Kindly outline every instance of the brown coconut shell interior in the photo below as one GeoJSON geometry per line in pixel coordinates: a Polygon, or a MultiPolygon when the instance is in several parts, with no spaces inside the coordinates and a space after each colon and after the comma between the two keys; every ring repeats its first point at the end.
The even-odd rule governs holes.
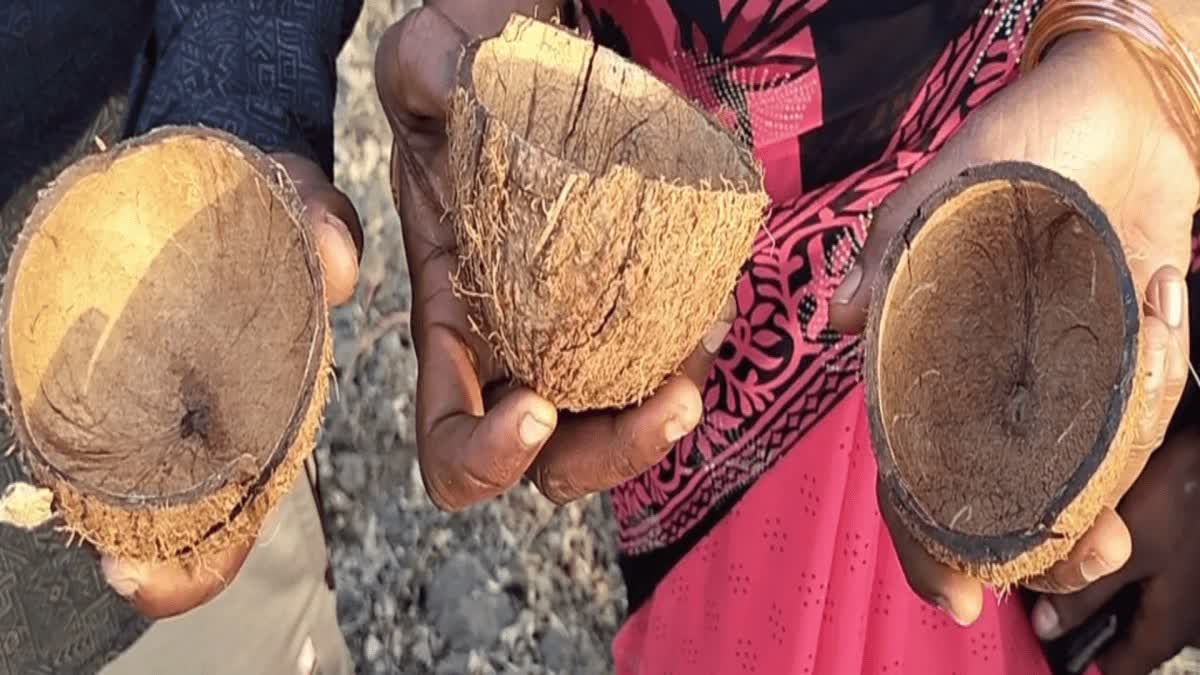
{"type": "Polygon", "coordinates": [[[1102,212],[1076,185],[1049,171],[1023,163],[1001,163],[967,171],[934,195],[894,242],[885,260],[883,290],[877,293],[868,339],[869,406],[881,472],[893,499],[920,537],[965,567],[1004,565],[1059,535],[1054,526],[1069,507],[1096,511],[1100,503],[1075,504],[1100,471],[1121,465],[1107,461],[1129,400],[1134,372],[1139,315],[1137,298],[1118,238],[1102,212]]]}
{"type": "MultiPolygon", "coordinates": [[[[107,513],[112,523],[80,522],[81,530],[128,529],[123,515],[171,513],[171,520],[140,520],[143,526],[164,530],[138,543],[130,532],[120,547],[131,556],[159,557],[171,548],[185,549],[218,528],[263,487],[288,456],[322,393],[328,336],[323,284],[314,241],[299,220],[300,202],[281,168],[253,149],[219,132],[166,128],[89,158],[65,171],[37,204],[14,252],[5,289],[3,362],[7,393],[23,451],[36,476],[60,487],[60,495],[82,512],[107,513]],[[155,551],[137,550],[151,540],[155,551]]],[[[120,532],[92,532],[100,541],[122,541],[120,532]]]]}
{"type": "Polygon", "coordinates": [[[515,132],[523,141],[593,176],[603,175],[611,166],[624,165],[635,169],[643,176],[695,187],[709,187],[716,176],[738,186],[759,186],[760,176],[737,138],[651,73],[614,52],[553,25],[516,16],[499,36],[470,45],[460,67],[461,85],[471,91],[483,110],[515,132]]]}

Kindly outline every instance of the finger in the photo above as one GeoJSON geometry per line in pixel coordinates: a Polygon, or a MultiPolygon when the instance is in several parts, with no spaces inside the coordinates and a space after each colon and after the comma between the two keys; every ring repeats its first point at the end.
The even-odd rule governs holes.
{"type": "Polygon", "coordinates": [[[424,285],[433,284],[435,293],[446,282],[440,270],[425,270],[424,261],[440,256],[455,246],[450,228],[438,227],[446,205],[444,179],[447,170],[446,121],[448,99],[453,88],[458,58],[468,39],[467,33],[435,7],[429,5],[412,10],[384,32],[376,52],[375,79],[379,99],[394,136],[391,160],[391,181],[394,199],[402,225],[406,252],[412,274],[415,295],[425,291],[424,285]]]}
{"type": "Polygon", "coordinates": [[[273,156],[285,169],[295,185],[304,207],[304,219],[314,232],[325,279],[327,301],[332,307],[342,304],[352,297],[357,281],[363,246],[363,234],[357,213],[349,199],[331,184],[322,170],[310,160],[291,153],[279,153],[273,156]]]}
{"type": "Polygon", "coordinates": [[[909,532],[894,509],[882,481],[877,481],[877,492],[880,511],[893,541],[896,552],[909,585],[917,595],[929,603],[945,611],[958,625],[967,626],[973,624],[982,612],[983,602],[983,591],[981,583],[936,561],[909,532]]]}
{"type": "Polygon", "coordinates": [[[1142,365],[1139,369],[1142,407],[1133,423],[1135,427],[1130,440],[1124,467],[1105,503],[1109,506],[1116,506],[1140,476],[1152,454],[1160,446],[1165,428],[1159,429],[1163,397],[1166,387],[1170,338],[1170,332],[1162,321],[1148,314],[1143,321],[1139,342],[1139,360],[1142,365]]]}
{"type": "Polygon", "coordinates": [[[1031,622],[1038,637],[1045,641],[1053,640],[1074,629],[1090,618],[1129,583],[1136,581],[1128,565],[1114,573],[1103,577],[1074,593],[1059,595],[1044,595],[1039,598],[1031,613],[1031,622]]]}
{"type": "Polygon", "coordinates": [[[1184,391],[1190,371],[1189,347],[1190,343],[1189,303],[1187,286],[1184,274],[1174,267],[1164,267],[1157,272],[1151,280],[1147,295],[1146,314],[1151,315],[1163,323],[1169,333],[1166,346],[1165,374],[1160,396],[1159,413],[1154,428],[1157,433],[1155,437],[1160,445],[1184,391]]]}
{"type": "Polygon", "coordinates": [[[1045,573],[1024,583],[1028,588],[1045,593],[1054,593],[1058,594],[1075,592],[1096,581],[1119,570],[1129,560],[1132,550],[1130,533],[1123,520],[1113,509],[1105,507],[1099,514],[1092,526],[1075,544],[1066,559],[1057,563],[1045,573]]]}
{"type": "Polygon", "coordinates": [[[882,261],[890,242],[901,232],[923,202],[940,187],[969,166],[981,161],[983,151],[970,141],[980,126],[978,117],[969,119],[955,137],[926,165],[911,176],[877,208],[868,226],[867,238],[860,256],[832,296],[829,310],[831,328],[847,334],[860,332],[865,325],[868,307],[881,273],[882,261]]]}
{"type": "Polygon", "coordinates": [[[107,556],[101,559],[101,569],[108,584],[119,594],[128,599],[141,614],[152,619],[161,619],[178,615],[195,608],[213,599],[230,583],[243,564],[252,546],[252,541],[223,551],[218,554],[185,564],[178,562],[155,564],[116,560],[107,556]]]}
{"type": "Polygon", "coordinates": [[[624,411],[578,417],[563,425],[531,466],[528,474],[540,491],[550,500],[560,504],[607,489],[636,477],[659,462],[674,445],[698,425],[703,413],[701,393],[711,367],[736,315],[736,302],[731,295],[717,320],[681,367],[681,373],[670,379],[649,399],[640,405],[624,411]]]}
{"type": "Polygon", "coordinates": [[[467,32],[436,6],[424,6],[411,11],[386,30],[380,40],[375,59],[375,82],[381,105],[394,133],[398,135],[427,135],[440,138],[444,136],[447,101],[454,85],[459,54],[470,38],[467,32]]]}
{"type": "Polygon", "coordinates": [[[1126,635],[1114,643],[1099,656],[1098,663],[1104,675],[1146,675],[1174,657],[1188,643],[1186,631],[1189,623],[1171,620],[1176,614],[1173,599],[1177,591],[1168,583],[1151,583],[1146,585],[1140,604],[1126,635]]]}
{"type": "Polygon", "coordinates": [[[557,425],[557,412],[552,404],[527,389],[517,389],[506,396],[485,415],[481,387],[472,351],[457,332],[443,325],[433,324],[422,333],[422,360],[418,375],[416,411],[419,464],[428,494],[438,508],[454,511],[499,494],[518,481],[557,425]]]}
{"type": "Polygon", "coordinates": [[[673,444],[695,428],[701,418],[702,404],[699,389],[687,375],[679,375],[670,379],[649,399],[640,405],[621,412],[578,417],[563,425],[530,467],[529,476],[545,497],[558,504],[563,504],[585,495],[613,487],[640,474],[660,461],[673,444]]]}
{"type": "Polygon", "coordinates": [[[358,280],[359,261],[357,257],[356,247],[349,233],[349,228],[345,222],[329,214],[319,220],[310,221],[317,243],[325,281],[326,299],[330,306],[339,306],[350,300],[353,296],[358,280]]]}
{"type": "Polygon", "coordinates": [[[685,361],[681,370],[696,386],[702,389],[706,382],[710,371],[720,351],[737,316],[737,306],[735,297],[731,294],[722,309],[716,321],[711,325],[702,338],[700,344],[685,361]]]}

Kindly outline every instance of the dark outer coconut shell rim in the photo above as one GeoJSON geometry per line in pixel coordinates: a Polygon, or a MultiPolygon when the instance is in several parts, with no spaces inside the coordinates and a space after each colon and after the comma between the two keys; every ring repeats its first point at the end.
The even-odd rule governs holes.
{"type": "MultiPolygon", "coordinates": [[[[503,39],[503,29],[497,35],[473,39],[465,44],[459,59],[457,71],[457,86],[468,94],[478,130],[475,136],[476,147],[472,153],[473,160],[469,170],[463,172],[465,177],[473,176],[478,160],[482,153],[487,129],[490,123],[488,107],[475,94],[473,69],[476,56],[483,43],[495,39],[503,39]]],[[[615,52],[610,51],[610,57],[619,59],[633,68],[644,71],[648,77],[660,83],[669,94],[675,97],[680,104],[688,108],[708,125],[722,134],[733,139],[740,160],[754,177],[759,179],[759,185],[742,185],[739,191],[750,192],[761,189],[761,172],[751,150],[713,115],[690,99],[680,95],[667,84],[648,70],[615,52]]],[[[587,176],[595,178],[593,173],[577,165],[568,159],[549,152],[530,142],[523,136],[514,132],[510,135],[516,143],[548,158],[570,167],[587,176]]],[[[527,19],[544,24],[549,30],[560,32],[576,39],[583,39],[576,34],[560,26],[535,19],[527,19]]],[[[593,42],[593,50],[608,49],[593,42]]],[[[455,172],[451,171],[451,181],[456,179],[455,172]]],[[[646,176],[651,179],[660,177],[646,176]]],[[[500,124],[505,124],[500,120],[496,121],[500,124]]]]}
{"type": "Polygon", "coordinates": [[[897,507],[910,523],[915,523],[928,538],[955,554],[960,561],[972,564],[1003,564],[1057,536],[1051,527],[1082,491],[1105,459],[1115,438],[1131,393],[1136,361],[1137,339],[1140,321],[1137,295],[1121,244],[1107,216],[1079,185],[1058,173],[1028,162],[1006,161],[969,168],[942,186],[927,199],[889,245],[882,262],[882,270],[873,294],[865,343],[865,368],[868,420],[881,477],[897,507]],[[1030,528],[994,535],[975,535],[952,531],[929,517],[906,487],[891,454],[881,415],[878,386],[878,339],[887,287],[903,254],[929,217],[946,203],[974,185],[990,181],[1027,182],[1041,184],[1055,191],[1062,201],[1079,212],[1099,236],[1113,260],[1124,309],[1125,338],[1121,353],[1119,381],[1109,401],[1104,423],[1092,448],[1049,504],[1039,523],[1030,528]]]}
{"type": "MultiPolygon", "coordinates": [[[[74,183],[76,178],[101,172],[124,154],[172,137],[186,136],[222,142],[239,151],[263,177],[275,197],[284,202],[300,233],[307,267],[312,273],[313,292],[320,301],[313,303],[314,310],[312,320],[316,329],[310,351],[305,385],[287,426],[253,482],[230,513],[230,520],[264,489],[270,478],[285,459],[301,428],[320,373],[323,343],[328,329],[323,314],[324,280],[311,231],[298,220],[304,208],[295,187],[282,165],[256,147],[229,133],[210,127],[166,125],[113,145],[106,151],[88,156],[69,166],[41,194],[26,223],[41,223],[74,183]]],[[[174,506],[201,501],[229,485],[230,476],[218,474],[207,477],[193,488],[170,495],[150,496],[133,496],[109,492],[77,480],[48,461],[34,441],[21,411],[21,396],[12,379],[12,358],[8,337],[7,314],[12,301],[15,276],[30,237],[27,229],[19,238],[10,258],[0,306],[4,308],[4,324],[0,328],[0,363],[5,371],[4,386],[22,453],[26,460],[87,496],[124,508],[148,508],[174,506]]],[[[220,531],[222,526],[217,524],[207,535],[220,531]]]]}

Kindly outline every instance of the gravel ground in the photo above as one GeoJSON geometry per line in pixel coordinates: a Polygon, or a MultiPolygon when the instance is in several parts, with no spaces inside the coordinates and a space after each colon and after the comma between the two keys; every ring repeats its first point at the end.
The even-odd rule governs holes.
{"type": "Polygon", "coordinates": [[[624,610],[624,591],[616,566],[609,514],[604,500],[592,499],[557,510],[531,487],[522,486],[503,497],[453,516],[439,512],[426,498],[414,460],[413,398],[417,367],[408,332],[410,293],[398,219],[391,200],[387,171],[391,136],[377,99],[373,78],[374,47],[382,31],[416,3],[404,0],[368,0],[357,30],[340,57],[341,88],[337,116],[337,182],[356,204],[364,223],[366,248],[357,298],[334,316],[339,394],[331,409],[320,451],[324,496],[329,511],[340,615],[362,673],[608,672],[611,668],[608,646],[624,610]]]}

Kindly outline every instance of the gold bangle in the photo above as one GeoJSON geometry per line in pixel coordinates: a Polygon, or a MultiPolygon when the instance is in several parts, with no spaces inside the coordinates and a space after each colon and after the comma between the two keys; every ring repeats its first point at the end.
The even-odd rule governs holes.
{"type": "Polygon", "coordinates": [[[1164,15],[1146,0],[1049,0],[1034,21],[1023,48],[1021,70],[1027,72],[1038,63],[1046,50],[1056,39],[1068,33],[1083,30],[1105,30],[1123,37],[1143,54],[1161,76],[1153,78],[1157,87],[1164,96],[1167,112],[1179,126],[1193,158],[1200,170],[1200,62],[1164,15]]]}

